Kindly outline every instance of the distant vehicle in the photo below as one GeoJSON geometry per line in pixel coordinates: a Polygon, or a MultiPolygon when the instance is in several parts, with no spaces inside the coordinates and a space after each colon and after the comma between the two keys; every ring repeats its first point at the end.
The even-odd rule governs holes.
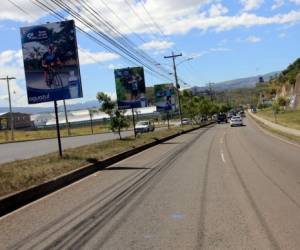
{"type": "Polygon", "coordinates": [[[243,118],[246,117],[245,112],[244,111],[240,111],[238,114],[239,116],[243,118]]]}
{"type": "Polygon", "coordinates": [[[154,123],[151,121],[140,121],[136,124],[135,129],[136,133],[142,133],[154,131],[155,129],[154,123]]]}
{"type": "Polygon", "coordinates": [[[225,113],[219,113],[217,116],[217,123],[220,124],[221,122],[228,123],[227,116],[225,113]]]}
{"type": "Polygon", "coordinates": [[[230,123],[231,127],[236,126],[243,126],[243,121],[242,117],[238,116],[234,116],[230,119],[230,123]]]}
{"type": "Polygon", "coordinates": [[[191,122],[189,118],[182,118],[182,125],[190,125],[191,123],[191,122]]]}
{"type": "Polygon", "coordinates": [[[256,108],[252,108],[251,111],[252,113],[256,113],[257,112],[256,108]]]}

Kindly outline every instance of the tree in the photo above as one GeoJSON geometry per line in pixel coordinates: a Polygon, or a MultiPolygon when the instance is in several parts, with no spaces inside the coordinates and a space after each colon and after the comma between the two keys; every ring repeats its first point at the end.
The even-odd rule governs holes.
{"type": "Polygon", "coordinates": [[[117,131],[119,135],[120,140],[122,139],[121,134],[121,129],[129,127],[129,122],[127,118],[125,117],[124,112],[118,111],[120,110],[116,110],[113,117],[111,119],[111,128],[113,132],[117,131]]]}
{"type": "Polygon", "coordinates": [[[104,112],[110,116],[110,125],[111,129],[113,132],[117,131],[119,135],[120,140],[122,139],[121,132],[122,128],[126,128],[129,127],[129,123],[127,118],[125,117],[124,112],[119,111],[117,108],[116,102],[112,101],[110,97],[106,94],[102,92],[98,92],[96,97],[101,105],[101,106],[100,110],[104,112]]]}
{"type": "Polygon", "coordinates": [[[273,101],[272,106],[273,113],[274,115],[275,123],[277,123],[277,114],[278,114],[280,110],[280,106],[277,101],[273,101]]]}
{"type": "Polygon", "coordinates": [[[287,101],[286,98],[282,97],[279,97],[277,100],[279,106],[281,107],[285,107],[287,105],[287,101]]]}

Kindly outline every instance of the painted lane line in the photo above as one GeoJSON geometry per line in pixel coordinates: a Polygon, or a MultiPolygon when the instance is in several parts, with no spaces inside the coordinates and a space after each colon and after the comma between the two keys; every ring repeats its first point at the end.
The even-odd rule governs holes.
{"type": "Polygon", "coordinates": [[[223,150],[221,150],[221,156],[223,163],[227,163],[226,162],[224,155],[223,150]]]}

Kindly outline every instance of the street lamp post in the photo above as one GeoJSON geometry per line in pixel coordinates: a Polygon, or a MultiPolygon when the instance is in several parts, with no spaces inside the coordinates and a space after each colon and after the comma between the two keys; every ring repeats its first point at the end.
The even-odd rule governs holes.
{"type": "Polygon", "coordinates": [[[9,81],[12,80],[17,79],[14,77],[8,77],[8,76],[5,78],[0,78],[0,80],[6,80],[7,82],[8,95],[9,103],[10,116],[10,120],[11,136],[11,140],[14,140],[14,120],[12,110],[11,100],[10,87],[9,81]]]}
{"type": "Polygon", "coordinates": [[[175,80],[176,88],[178,97],[179,111],[181,126],[183,126],[182,121],[182,113],[181,104],[180,91],[179,93],[180,86],[178,82],[177,70],[176,66],[177,67],[181,64],[187,61],[193,60],[193,58],[189,58],[185,59],[180,62],[176,64],[175,61],[176,58],[182,56],[182,53],[175,55],[173,51],[171,56],[164,56],[165,60],[166,59],[172,58],[173,63],[173,67],[175,80]]]}

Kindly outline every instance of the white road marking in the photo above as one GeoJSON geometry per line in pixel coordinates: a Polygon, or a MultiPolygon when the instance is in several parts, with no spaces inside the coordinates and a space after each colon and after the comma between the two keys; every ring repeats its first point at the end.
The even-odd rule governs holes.
{"type": "Polygon", "coordinates": [[[224,154],[225,153],[221,152],[221,157],[223,162],[226,163],[225,156],[224,158],[224,154]]]}

